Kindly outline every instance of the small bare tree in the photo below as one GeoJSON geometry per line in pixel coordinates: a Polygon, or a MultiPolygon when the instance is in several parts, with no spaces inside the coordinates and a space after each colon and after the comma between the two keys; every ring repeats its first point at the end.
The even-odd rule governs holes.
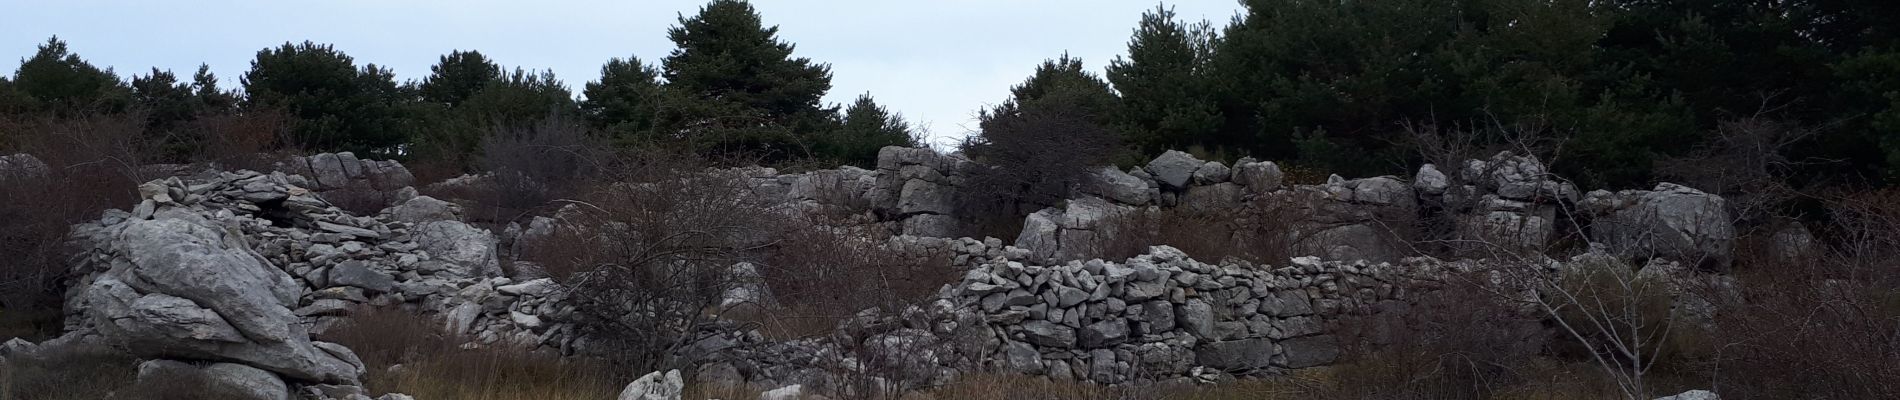
{"type": "Polygon", "coordinates": [[[723,172],[665,168],[646,164],[647,169],[637,168],[620,180],[570,203],[579,207],[582,225],[564,228],[547,242],[565,246],[537,246],[537,252],[523,257],[540,263],[568,289],[568,297],[576,306],[581,334],[605,348],[596,349],[637,370],[676,368],[691,364],[695,355],[682,351],[700,339],[701,329],[715,321],[710,310],[719,305],[725,292],[739,284],[733,265],[752,259],[757,250],[769,247],[776,215],[760,199],[750,194],[741,178],[723,172]]]}

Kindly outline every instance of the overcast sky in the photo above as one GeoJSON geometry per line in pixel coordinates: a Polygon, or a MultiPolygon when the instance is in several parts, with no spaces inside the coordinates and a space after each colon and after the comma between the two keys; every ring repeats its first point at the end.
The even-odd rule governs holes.
{"type": "MultiPolygon", "coordinates": [[[[574,89],[598,77],[598,69],[608,58],[634,55],[655,64],[674,47],[664,34],[681,13],[694,14],[703,0],[596,1],[412,1],[368,0],[278,1],[232,0],[192,1],[0,0],[8,22],[0,25],[0,58],[12,62],[30,56],[47,37],[58,34],[77,53],[96,65],[111,67],[124,78],[160,67],[185,76],[205,62],[232,88],[258,50],[290,41],[329,42],[361,62],[392,67],[400,80],[421,79],[439,56],[453,50],[478,50],[508,68],[550,69],[574,89]]],[[[834,78],[828,102],[843,103],[864,92],[942,138],[958,137],[974,128],[973,115],[978,108],[1005,100],[1008,87],[1028,76],[1038,62],[1069,51],[1099,73],[1110,59],[1125,52],[1125,44],[1141,13],[1158,5],[1154,0],[834,0],[753,0],[768,25],[779,25],[779,38],[798,45],[794,54],[832,65],[834,78]]],[[[1168,2],[1183,19],[1224,24],[1241,9],[1238,0],[1181,0],[1168,2]]],[[[0,69],[10,76],[16,64],[0,69]]]]}

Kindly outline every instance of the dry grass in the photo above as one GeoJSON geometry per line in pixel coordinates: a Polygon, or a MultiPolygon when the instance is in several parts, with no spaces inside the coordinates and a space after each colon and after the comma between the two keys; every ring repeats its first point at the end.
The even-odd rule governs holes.
{"type": "Polygon", "coordinates": [[[427,318],[396,310],[358,310],[348,324],[333,329],[320,338],[347,346],[357,352],[369,370],[364,382],[372,393],[404,393],[420,399],[501,400],[526,399],[568,400],[613,398],[624,383],[632,380],[608,365],[578,358],[564,359],[556,355],[535,353],[509,348],[494,347],[471,350],[460,349],[461,340],[441,334],[440,324],[427,318]]]}
{"type": "Polygon", "coordinates": [[[136,359],[113,352],[79,351],[66,351],[55,354],[46,354],[43,361],[28,359],[10,359],[0,365],[0,400],[88,400],[105,399],[115,390],[132,384],[136,377],[136,359]]]}

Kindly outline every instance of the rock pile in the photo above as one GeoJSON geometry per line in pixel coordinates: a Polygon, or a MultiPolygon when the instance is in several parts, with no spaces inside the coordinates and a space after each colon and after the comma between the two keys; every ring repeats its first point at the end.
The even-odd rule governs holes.
{"type": "Polygon", "coordinates": [[[415,177],[397,161],[360,159],[350,152],[325,153],[309,156],[295,156],[274,164],[276,170],[294,178],[290,183],[297,186],[321,192],[336,190],[360,189],[391,191],[414,185],[415,177]]]}
{"type": "MultiPolygon", "coordinates": [[[[68,324],[72,333],[93,342],[115,344],[142,358],[223,361],[201,369],[171,368],[233,379],[268,395],[288,392],[281,379],[306,385],[355,385],[364,368],[353,352],[343,346],[311,340],[308,326],[293,311],[303,300],[307,288],[254,244],[259,228],[287,215],[269,213],[322,204],[299,189],[283,185],[285,176],[233,172],[220,182],[190,186],[174,178],[140,185],[141,203],[130,212],[111,210],[99,221],[74,227],[74,240],[88,247],[76,270],[82,276],[68,295],[68,324]]],[[[348,234],[376,235],[357,227],[348,234]]],[[[147,365],[156,369],[177,365],[160,363],[147,365]]]]}
{"type": "Polygon", "coordinates": [[[1250,373],[1285,368],[1302,368],[1330,363],[1338,353],[1338,340],[1326,332],[1339,317],[1398,306],[1410,291],[1427,290],[1435,285],[1419,278],[1435,268],[1424,259],[1412,259],[1405,265],[1328,262],[1309,257],[1297,258],[1292,266],[1278,268],[1201,263],[1172,248],[1159,245],[1146,254],[1119,263],[1093,260],[1054,265],[1026,264],[1024,259],[996,259],[970,271],[953,290],[957,310],[980,315],[991,334],[986,340],[996,353],[981,358],[994,367],[1035,375],[1109,383],[1207,377],[1224,373],[1250,373]]]}
{"type": "Polygon", "coordinates": [[[1571,183],[1554,180],[1541,162],[1533,157],[1515,155],[1508,151],[1499,153],[1487,160],[1470,160],[1460,169],[1456,186],[1431,164],[1423,165],[1414,178],[1413,186],[1419,190],[1424,203],[1447,213],[1455,226],[1456,238],[1465,243],[1487,243],[1495,246],[1482,249],[1469,249],[1486,254],[1497,252],[1539,252],[1545,250],[1553,236],[1560,208],[1575,204],[1579,200],[1577,189],[1571,183]]]}
{"type": "Polygon", "coordinates": [[[451,315],[456,326],[487,344],[502,341],[559,347],[567,338],[535,312],[554,320],[560,309],[543,309],[543,296],[557,296],[545,280],[516,283],[502,276],[495,253],[495,240],[488,232],[453,219],[459,211],[441,200],[416,196],[376,217],[351,216],[297,185],[293,176],[242,171],[220,173],[203,181],[172,178],[141,184],[142,201],[130,211],[110,210],[100,221],[75,226],[74,240],[89,249],[75,269],[80,281],[68,294],[68,331],[107,343],[131,344],[138,356],[154,359],[222,360],[234,366],[202,369],[223,374],[252,367],[332,398],[349,398],[363,367],[348,348],[309,339],[364,306],[392,306],[451,315]]]}

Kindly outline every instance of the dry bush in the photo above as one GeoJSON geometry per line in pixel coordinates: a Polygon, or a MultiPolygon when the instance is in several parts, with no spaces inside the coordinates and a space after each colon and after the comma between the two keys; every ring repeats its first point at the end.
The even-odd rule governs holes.
{"type": "Polygon", "coordinates": [[[27,133],[12,137],[16,150],[35,156],[49,166],[43,174],[10,174],[0,177],[0,261],[0,304],[0,337],[24,337],[35,340],[56,334],[60,326],[61,280],[67,268],[65,238],[71,224],[97,219],[104,209],[127,207],[137,202],[136,185],[146,180],[140,168],[145,150],[138,138],[144,121],[137,115],[89,116],[70,120],[40,119],[0,121],[0,131],[27,133]]]}
{"type": "Polygon", "coordinates": [[[205,115],[198,117],[185,128],[197,135],[196,152],[190,161],[215,163],[227,170],[247,169],[257,171],[267,171],[273,168],[272,164],[293,149],[288,148],[287,136],[291,122],[289,116],[280,110],[251,110],[241,113],[205,115]]]}
{"type": "Polygon", "coordinates": [[[1717,311],[1711,340],[1714,360],[1702,373],[1723,395],[1745,398],[1900,398],[1900,354],[1900,262],[1900,195],[1900,191],[1884,190],[1879,192],[1828,195],[1830,225],[1818,233],[1827,245],[1808,258],[1782,262],[1770,257],[1742,258],[1748,265],[1738,277],[1741,302],[1717,311]]]}
{"type": "Polygon", "coordinates": [[[884,247],[888,236],[860,227],[830,227],[819,221],[807,221],[801,224],[807,228],[788,230],[759,263],[763,281],[776,300],[768,317],[760,320],[768,332],[784,338],[821,335],[832,331],[840,320],[872,307],[894,312],[929,298],[943,285],[954,282],[958,275],[949,265],[950,254],[935,251],[914,253],[884,247]]]}
{"type": "Polygon", "coordinates": [[[584,358],[568,358],[505,347],[494,347],[466,350],[457,347],[464,342],[443,333],[439,322],[404,311],[362,309],[354,313],[349,321],[320,335],[319,339],[345,345],[355,351],[367,367],[364,383],[372,393],[402,393],[425,399],[473,399],[477,400],[540,399],[568,400],[612,398],[629,378],[615,370],[584,358]]]}
{"type": "Polygon", "coordinates": [[[1447,280],[1447,287],[1419,293],[1412,303],[1401,305],[1389,304],[1375,313],[1346,320],[1338,329],[1344,335],[1360,339],[1349,343],[1344,361],[1331,372],[1340,384],[1314,387],[1340,398],[1484,398],[1496,395],[1498,391],[1537,379],[1522,373],[1538,356],[1548,333],[1536,315],[1527,315],[1521,307],[1500,297],[1482,283],[1483,275],[1466,273],[1447,280]]]}
{"type": "Polygon", "coordinates": [[[1150,246],[1165,245],[1174,247],[1199,260],[1214,263],[1232,258],[1259,265],[1285,265],[1294,253],[1291,231],[1305,220],[1306,213],[1297,206],[1279,201],[1267,200],[1245,205],[1240,210],[1194,210],[1183,207],[1165,209],[1153,208],[1118,215],[1103,223],[1096,233],[1105,238],[1083,252],[1089,257],[1113,260],[1124,259],[1145,253],[1150,246]]]}
{"type": "Polygon", "coordinates": [[[1690,154],[1658,160],[1654,173],[1662,178],[1707,192],[1724,196],[1732,214],[1747,225],[1759,225],[1770,220],[1800,194],[1788,179],[1804,162],[1791,159],[1785,154],[1792,146],[1816,135],[1819,131],[1791,121],[1779,120],[1760,115],[1721,121],[1711,136],[1690,154]]]}
{"type": "Polygon", "coordinates": [[[485,214],[489,220],[509,221],[529,210],[548,205],[550,201],[577,195],[591,179],[600,177],[605,172],[603,162],[610,160],[605,143],[595,138],[583,122],[558,113],[554,113],[529,126],[498,126],[482,139],[480,161],[482,167],[493,174],[492,193],[473,198],[481,203],[474,214],[485,214]]]}
{"type": "Polygon", "coordinates": [[[1086,182],[1092,168],[1107,164],[1121,148],[1118,136],[1112,131],[1096,124],[1082,111],[1068,106],[1052,104],[1025,109],[1020,112],[989,116],[982,124],[982,133],[967,140],[961,145],[963,152],[986,167],[969,172],[969,177],[956,196],[957,216],[980,216],[963,222],[970,237],[995,237],[1011,240],[1020,232],[1022,219],[1030,213],[1059,204],[1068,199],[1077,185],[1086,182]]]}
{"type": "Polygon", "coordinates": [[[770,246],[775,224],[783,218],[750,192],[742,177],[726,172],[654,164],[647,160],[634,160],[616,182],[573,201],[579,211],[567,221],[579,225],[562,228],[550,242],[557,244],[521,252],[521,258],[538,263],[569,290],[569,298],[577,308],[579,333],[595,340],[603,352],[631,370],[659,370],[691,364],[679,351],[698,339],[701,329],[714,319],[703,312],[719,305],[726,291],[742,283],[733,266],[739,262],[756,261],[758,252],[770,246]]]}

